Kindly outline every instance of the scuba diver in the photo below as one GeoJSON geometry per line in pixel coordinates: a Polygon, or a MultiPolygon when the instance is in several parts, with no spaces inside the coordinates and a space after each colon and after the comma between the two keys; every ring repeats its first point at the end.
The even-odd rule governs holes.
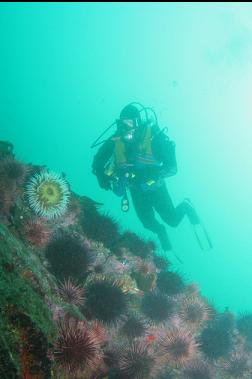
{"type": "Polygon", "coordinates": [[[121,207],[123,211],[128,211],[129,205],[127,190],[129,190],[136,213],[144,227],[156,234],[164,251],[172,250],[172,248],[165,226],[156,219],[155,212],[157,212],[163,221],[171,227],[176,227],[186,215],[193,226],[200,224],[198,215],[189,199],[184,199],[179,205],[174,206],[165,184],[165,178],[177,174],[177,167],[174,142],[169,139],[165,132],[166,128],[160,130],[155,112],[150,108],[145,107],[138,103],[131,103],[123,108],[118,119],[104,131],[100,137],[93,143],[91,147],[102,144],[93,160],[92,169],[97,178],[100,187],[106,190],[112,190],[116,195],[121,197],[121,207]],[[117,129],[114,134],[106,140],[98,142],[103,135],[115,124],[117,129]]]}

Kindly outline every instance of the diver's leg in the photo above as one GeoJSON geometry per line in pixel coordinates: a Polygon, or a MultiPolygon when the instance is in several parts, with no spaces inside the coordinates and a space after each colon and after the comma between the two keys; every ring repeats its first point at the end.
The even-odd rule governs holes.
{"type": "Polygon", "coordinates": [[[187,214],[190,221],[192,225],[200,224],[200,220],[198,215],[194,207],[189,198],[186,198],[182,201],[186,204],[187,208],[187,214]]]}
{"type": "Polygon", "coordinates": [[[165,226],[161,224],[156,220],[154,211],[152,205],[152,200],[148,194],[135,190],[131,190],[131,196],[136,213],[139,219],[145,228],[151,231],[158,236],[159,240],[164,251],[168,251],[172,249],[172,247],[167,234],[165,226]]]}
{"type": "Polygon", "coordinates": [[[181,202],[178,206],[174,207],[173,203],[165,185],[162,186],[155,191],[154,196],[153,202],[155,210],[159,213],[160,217],[170,226],[175,227],[181,222],[185,215],[188,215],[189,221],[193,224],[199,224],[199,219],[195,210],[189,200],[186,199],[181,202]]]}

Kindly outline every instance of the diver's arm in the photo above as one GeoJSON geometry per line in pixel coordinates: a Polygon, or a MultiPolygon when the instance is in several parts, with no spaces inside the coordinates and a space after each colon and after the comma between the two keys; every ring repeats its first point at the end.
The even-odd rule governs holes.
{"type": "Polygon", "coordinates": [[[114,147],[114,142],[110,137],[109,139],[105,141],[103,145],[100,147],[98,151],[94,157],[92,167],[92,171],[97,177],[100,187],[106,189],[106,190],[111,189],[110,180],[110,178],[104,173],[106,164],[111,157],[113,153],[114,147]]]}
{"type": "Polygon", "coordinates": [[[94,157],[92,166],[92,170],[95,175],[99,174],[100,172],[104,172],[104,168],[106,164],[111,157],[113,153],[114,147],[114,142],[110,137],[109,139],[104,142],[104,143],[99,149],[94,157]]]}
{"type": "Polygon", "coordinates": [[[177,165],[175,153],[175,143],[171,140],[169,138],[163,131],[159,131],[158,133],[154,134],[152,142],[152,147],[154,156],[159,160],[162,164],[160,168],[160,172],[161,176],[166,177],[174,175],[177,173],[177,165]]]}

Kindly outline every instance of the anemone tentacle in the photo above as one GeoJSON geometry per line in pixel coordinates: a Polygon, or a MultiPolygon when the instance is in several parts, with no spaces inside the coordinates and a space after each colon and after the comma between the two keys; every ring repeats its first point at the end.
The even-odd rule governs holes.
{"type": "Polygon", "coordinates": [[[26,188],[26,192],[28,196],[28,202],[32,210],[38,215],[50,219],[58,217],[65,213],[69,201],[70,193],[67,182],[62,178],[60,174],[46,171],[42,171],[42,172],[33,176],[28,183],[26,188]]]}

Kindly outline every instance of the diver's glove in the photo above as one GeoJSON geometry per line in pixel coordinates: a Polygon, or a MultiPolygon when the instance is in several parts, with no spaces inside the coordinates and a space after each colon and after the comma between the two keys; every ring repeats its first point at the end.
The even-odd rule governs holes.
{"type": "Polygon", "coordinates": [[[110,177],[107,175],[103,173],[99,175],[97,175],[98,182],[100,187],[106,190],[112,190],[111,181],[110,177]]]}

